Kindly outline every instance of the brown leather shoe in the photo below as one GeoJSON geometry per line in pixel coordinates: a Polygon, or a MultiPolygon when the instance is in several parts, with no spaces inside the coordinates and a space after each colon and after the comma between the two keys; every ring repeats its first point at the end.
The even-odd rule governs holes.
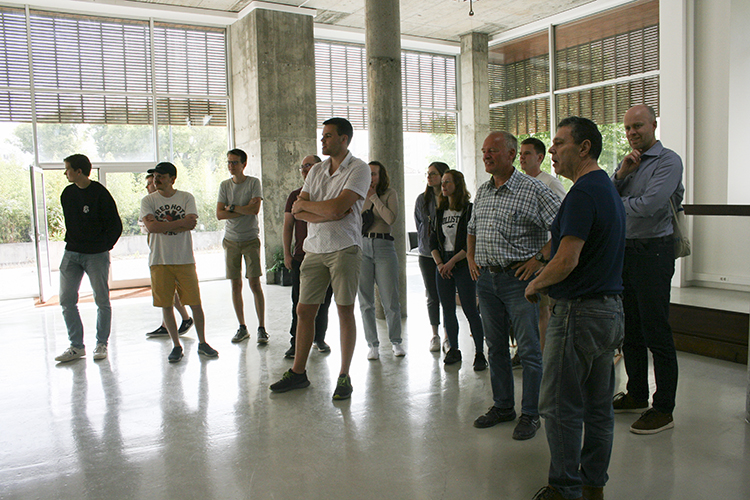
{"type": "Polygon", "coordinates": [[[604,498],[603,491],[604,487],[597,487],[584,485],[582,495],[583,500],[603,500],[604,498]]]}

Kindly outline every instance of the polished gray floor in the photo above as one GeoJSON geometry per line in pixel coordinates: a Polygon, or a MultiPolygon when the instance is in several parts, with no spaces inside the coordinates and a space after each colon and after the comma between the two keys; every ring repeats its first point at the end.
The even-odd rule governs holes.
{"type": "MultiPolygon", "coordinates": [[[[407,357],[394,359],[386,339],[381,346],[381,361],[368,362],[361,332],[351,373],[355,391],[350,401],[333,403],[331,397],[338,370],[338,322],[332,313],[329,339],[335,351],[327,356],[312,352],[309,366],[310,388],[277,395],[267,389],[292,363],[282,357],[288,345],[290,288],[265,286],[271,344],[258,347],[254,338],[237,346],[229,341],[236,328],[227,281],[202,283],[208,341],[221,353],[217,360],[200,359],[194,332],[184,338],[187,353],[181,364],[168,365],[169,341],[145,339],[144,333],[158,325],[159,315],[146,297],[113,301],[114,320],[108,360],[93,362],[95,306],[90,303],[81,306],[89,352],[86,359],[59,365],[52,359],[69,345],[59,307],[34,308],[30,300],[0,302],[0,327],[3,356],[0,373],[0,498],[121,499],[350,499],[529,499],[545,482],[549,456],[544,433],[525,443],[511,440],[513,423],[480,430],[471,423],[491,405],[489,374],[471,371],[472,348],[465,319],[460,317],[464,364],[445,368],[437,354],[428,352],[429,326],[424,308],[418,267],[410,258],[408,269],[410,314],[403,324],[407,357]]],[[[744,422],[746,366],[680,353],[680,378],[675,429],[652,436],[636,436],[627,431],[635,415],[616,416],[616,438],[606,495],[607,499],[750,499],[750,426],[744,422]]],[[[248,318],[253,318],[249,289],[245,289],[248,318]]],[[[515,371],[517,401],[520,397],[520,371],[515,371]]],[[[623,386],[623,363],[618,364],[618,386],[623,386]]]]}

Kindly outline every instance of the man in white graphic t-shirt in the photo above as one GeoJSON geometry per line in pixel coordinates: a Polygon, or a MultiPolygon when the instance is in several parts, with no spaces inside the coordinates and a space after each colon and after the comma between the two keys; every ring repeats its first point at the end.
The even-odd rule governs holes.
{"type": "Polygon", "coordinates": [[[208,357],[217,357],[219,353],[206,343],[204,332],[205,320],[201,302],[190,231],[196,226],[198,216],[195,200],[192,194],[174,189],[174,184],[177,175],[176,168],[171,162],[161,162],[147,172],[154,174],[154,181],[157,191],[142,198],[140,215],[142,222],[150,234],[149,243],[150,250],[149,261],[154,306],[162,308],[164,322],[174,346],[168,358],[169,363],[179,362],[183,356],[173,309],[174,294],[176,290],[183,305],[190,306],[199,340],[198,353],[208,357]]]}

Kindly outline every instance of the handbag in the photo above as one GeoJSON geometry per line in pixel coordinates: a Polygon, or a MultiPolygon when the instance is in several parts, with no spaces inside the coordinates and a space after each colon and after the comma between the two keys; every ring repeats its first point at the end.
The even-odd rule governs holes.
{"type": "Polygon", "coordinates": [[[689,239],[686,234],[687,233],[686,220],[684,213],[684,209],[676,210],[670,197],[670,206],[673,214],[674,244],[675,258],[679,258],[689,256],[691,253],[691,244],[689,239]]]}

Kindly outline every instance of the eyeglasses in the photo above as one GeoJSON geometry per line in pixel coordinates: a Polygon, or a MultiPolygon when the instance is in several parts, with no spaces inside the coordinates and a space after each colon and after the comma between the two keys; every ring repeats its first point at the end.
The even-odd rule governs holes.
{"type": "Polygon", "coordinates": [[[440,174],[436,172],[427,172],[426,176],[429,177],[440,176],[440,174]]]}
{"type": "Polygon", "coordinates": [[[228,165],[233,166],[238,165],[242,162],[238,161],[228,160],[227,163],[228,165]]]}
{"type": "Polygon", "coordinates": [[[300,166],[299,170],[302,170],[311,168],[314,164],[310,163],[305,163],[300,166]]]}

